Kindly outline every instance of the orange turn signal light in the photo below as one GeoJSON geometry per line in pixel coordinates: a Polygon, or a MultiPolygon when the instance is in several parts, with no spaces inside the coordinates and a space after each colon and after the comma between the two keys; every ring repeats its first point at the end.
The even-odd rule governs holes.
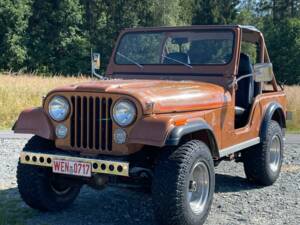
{"type": "Polygon", "coordinates": [[[182,119],[174,121],[174,125],[177,126],[181,126],[186,124],[187,123],[187,119],[182,119]]]}

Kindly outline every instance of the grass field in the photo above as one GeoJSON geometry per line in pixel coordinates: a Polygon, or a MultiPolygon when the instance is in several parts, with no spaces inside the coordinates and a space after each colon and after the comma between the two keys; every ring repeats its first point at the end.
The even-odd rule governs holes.
{"type": "Polygon", "coordinates": [[[300,87],[299,85],[296,85],[292,86],[285,86],[285,92],[287,96],[288,102],[288,110],[292,112],[293,114],[293,120],[287,121],[288,131],[291,132],[296,133],[300,133],[300,87]]]}
{"type": "Polygon", "coordinates": [[[0,75],[0,129],[10,129],[17,118],[20,112],[26,108],[41,106],[42,102],[42,97],[47,94],[48,91],[56,87],[62,86],[68,84],[76,83],[85,81],[89,80],[87,78],[79,77],[67,77],[69,78],[58,76],[54,77],[28,76],[21,75],[16,76],[6,75],[0,75]]]}
{"type": "MultiPolygon", "coordinates": [[[[10,129],[17,118],[19,114],[23,109],[36,106],[40,106],[42,101],[42,96],[46,95],[48,91],[56,87],[74,83],[88,81],[88,78],[80,77],[63,77],[59,76],[51,77],[45,77],[29,75],[16,75],[18,76],[0,74],[0,129],[10,129]]],[[[288,104],[289,110],[293,112],[293,121],[288,121],[288,127],[290,132],[300,132],[300,86],[287,86],[285,88],[288,99],[289,105],[288,104]]]]}

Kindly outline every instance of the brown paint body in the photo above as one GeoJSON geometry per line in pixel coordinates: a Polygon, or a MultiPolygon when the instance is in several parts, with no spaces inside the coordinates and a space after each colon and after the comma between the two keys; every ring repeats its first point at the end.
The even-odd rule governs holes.
{"type": "MultiPolygon", "coordinates": [[[[107,71],[107,76],[118,79],[96,81],[72,85],[55,89],[48,94],[44,102],[44,110],[39,108],[22,112],[14,128],[15,132],[22,133],[32,133],[48,139],[55,140],[56,146],[60,149],[78,151],[85,154],[129,155],[141,150],[144,145],[163,147],[171,130],[176,126],[177,121],[188,123],[192,121],[203,120],[212,127],[216,140],[218,149],[223,149],[259,136],[260,127],[267,107],[272,102],[278,102],[286,113],[286,100],[284,92],[278,90],[275,77],[272,82],[274,91],[268,92],[263,92],[256,97],[253,103],[248,123],[244,128],[234,129],[235,87],[229,88],[228,84],[234,81],[238,67],[241,41],[243,32],[243,40],[258,43],[261,47],[260,62],[270,62],[261,32],[235,26],[192,26],[194,27],[170,28],[161,28],[129,29],[124,31],[119,38],[126,32],[139,31],[171,30],[202,29],[213,29],[230,30],[235,33],[236,38],[232,62],[226,65],[210,66],[195,66],[188,68],[181,65],[165,65],[145,66],[143,71],[135,65],[115,65],[112,56],[107,71]],[[81,96],[94,101],[97,97],[111,99],[112,105],[120,99],[128,99],[135,103],[137,110],[137,119],[133,124],[125,128],[128,135],[127,144],[119,145],[112,142],[112,148],[102,150],[94,149],[96,136],[93,128],[91,144],[92,148],[84,147],[70,146],[70,134],[64,139],[55,139],[54,128],[58,123],[49,119],[47,104],[55,94],[66,97],[70,102],[73,96],[81,96]]],[[[70,129],[71,121],[71,115],[62,123],[70,129]]],[[[113,122],[112,133],[119,127],[113,122]]],[[[75,112],[72,106],[70,114],[75,112]]]]}
{"type": "Polygon", "coordinates": [[[19,116],[19,117],[13,128],[16,133],[24,133],[35,134],[39,136],[43,137],[47,139],[54,140],[55,137],[53,125],[42,107],[37,107],[39,108],[32,108],[24,110],[19,116]]]}

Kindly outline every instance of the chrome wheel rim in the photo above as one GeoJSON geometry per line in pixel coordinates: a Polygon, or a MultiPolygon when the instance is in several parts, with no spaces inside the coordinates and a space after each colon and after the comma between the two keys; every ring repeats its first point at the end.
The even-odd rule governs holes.
{"type": "Polygon", "coordinates": [[[280,164],[281,156],[281,144],[279,136],[275,135],[272,139],[271,141],[270,152],[270,157],[269,164],[270,168],[273,172],[277,172],[278,169],[280,164]]]}
{"type": "Polygon", "coordinates": [[[197,214],[201,214],[204,210],[207,203],[209,197],[210,183],[208,168],[204,162],[199,161],[195,163],[190,172],[187,197],[189,206],[193,213],[197,214]]]}

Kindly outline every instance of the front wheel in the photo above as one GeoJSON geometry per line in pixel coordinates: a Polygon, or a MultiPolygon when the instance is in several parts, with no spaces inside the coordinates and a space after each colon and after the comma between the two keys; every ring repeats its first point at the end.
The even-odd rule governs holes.
{"type": "Polygon", "coordinates": [[[35,166],[27,165],[19,163],[17,170],[17,178],[18,188],[21,196],[25,203],[31,207],[43,211],[59,211],[64,209],[70,205],[76,198],[80,191],[82,185],[76,184],[69,184],[63,180],[53,174],[49,169],[35,166]]]}
{"type": "Polygon", "coordinates": [[[204,223],[209,213],[212,202],[215,184],[214,163],[210,151],[206,144],[197,140],[192,140],[175,149],[171,148],[164,150],[155,169],[152,191],[153,194],[154,210],[158,223],[162,225],[199,225],[204,223]]]}

